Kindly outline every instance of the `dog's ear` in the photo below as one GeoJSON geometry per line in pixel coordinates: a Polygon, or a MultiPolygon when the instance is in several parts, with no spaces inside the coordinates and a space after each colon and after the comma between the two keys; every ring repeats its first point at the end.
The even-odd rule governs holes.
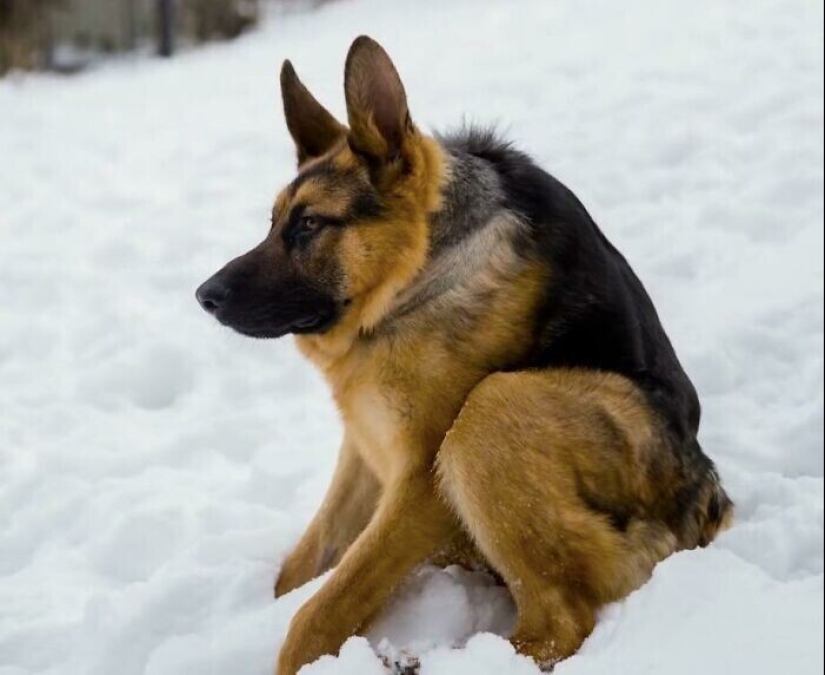
{"type": "Polygon", "coordinates": [[[347,129],[341,124],[316,100],[299,79],[290,61],[286,60],[282,67],[280,79],[285,118],[288,129],[296,145],[299,166],[310,159],[323,155],[345,136],[347,129]]]}
{"type": "Polygon", "coordinates": [[[345,93],[350,130],[349,143],[353,151],[381,163],[390,162],[401,154],[405,144],[414,130],[408,110],[406,94],[400,78],[390,58],[381,46],[369,37],[361,36],[354,41],[348,53],[345,69],[345,93]]]}

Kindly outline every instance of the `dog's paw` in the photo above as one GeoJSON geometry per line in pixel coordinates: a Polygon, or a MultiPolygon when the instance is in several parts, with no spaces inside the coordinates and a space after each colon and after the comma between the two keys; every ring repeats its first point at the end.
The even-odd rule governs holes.
{"type": "Polygon", "coordinates": [[[420,670],[420,664],[419,659],[415,656],[406,652],[402,651],[391,655],[379,653],[379,658],[392,675],[418,675],[420,670]]]}

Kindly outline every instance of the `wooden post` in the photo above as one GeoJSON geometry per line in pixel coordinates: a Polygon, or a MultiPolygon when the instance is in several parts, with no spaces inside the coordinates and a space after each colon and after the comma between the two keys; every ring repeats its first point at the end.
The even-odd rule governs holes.
{"type": "Polygon", "coordinates": [[[136,0],[127,0],[127,21],[128,49],[133,52],[137,47],[138,42],[137,25],[137,15],[136,0]]]}
{"type": "Polygon", "coordinates": [[[158,0],[159,47],[159,54],[164,57],[169,57],[173,55],[175,47],[175,15],[174,0],[158,0]]]}

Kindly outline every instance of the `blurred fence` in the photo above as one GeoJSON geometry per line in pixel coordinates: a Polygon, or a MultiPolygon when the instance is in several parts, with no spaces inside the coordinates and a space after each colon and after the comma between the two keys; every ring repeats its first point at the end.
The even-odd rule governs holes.
{"type": "Polygon", "coordinates": [[[127,51],[152,43],[162,54],[171,54],[177,42],[194,43],[215,39],[231,39],[259,21],[261,0],[0,0],[0,75],[13,68],[71,70],[81,67],[95,55],[127,51]]]}

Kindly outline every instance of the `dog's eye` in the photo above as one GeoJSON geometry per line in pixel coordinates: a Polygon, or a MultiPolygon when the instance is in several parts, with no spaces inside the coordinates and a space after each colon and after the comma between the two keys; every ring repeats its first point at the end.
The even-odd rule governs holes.
{"type": "Polygon", "coordinates": [[[302,216],[299,222],[300,230],[306,233],[312,233],[320,229],[321,224],[319,220],[312,216],[302,216]]]}
{"type": "Polygon", "coordinates": [[[305,215],[294,220],[290,226],[285,229],[283,237],[289,249],[296,245],[304,245],[310,242],[316,233],[321,230],[324,224],[324,220],[316,216],[305,215]]]}

